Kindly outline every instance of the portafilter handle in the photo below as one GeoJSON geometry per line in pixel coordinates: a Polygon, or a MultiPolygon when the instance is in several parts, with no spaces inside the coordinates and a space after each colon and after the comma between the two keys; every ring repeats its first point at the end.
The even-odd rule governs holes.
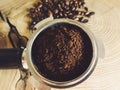
{"type": "Polygon", "coordinates": [[[8,49],[10,48],[6,49],[0,49],[0,69],[15,69],[23,67],[22,66],[22,59],[21,61],[22,57],[23,49],[13,48],[15,49],[12,48],[8,49]]]}

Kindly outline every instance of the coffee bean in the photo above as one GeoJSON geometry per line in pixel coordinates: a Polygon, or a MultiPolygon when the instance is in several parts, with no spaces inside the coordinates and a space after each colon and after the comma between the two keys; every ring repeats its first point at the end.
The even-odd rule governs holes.
{"type": "Polygon", "coordinates": [[[80,17],[79,19],[80,23],[83,19],[83,17],[80,17]]]}
{"type": "Polygon", "coordinates": [[[84,19],[80,21],[83,23],[87,23],[88,21],[88,19],[84,19]]]}
{"type": "Polygon", "coordinates": [[[85,3],[86,2],[81,2],[82,7],[85,3]]]}
{"type": "Polygon", "coordinates": [[[30,11],[30,13],[34,13],[34,8],[31,8],[30,11]]]}
{"type": "Polygon", "coordinates": [[[88,12],[90,13],[86,13],[85,16],[89,17],[95,14],[94,12],[88,12]]]}
{"type": "Polygon", "coordinates": [[[86,7],[84,7],[85,11],[88,12],[88,8],[86,7]]]}
{"type": "Polygon", "coordinates": [[[94,15],[96,13],[94,12],[90,12],[91,15],[94,15]]]}

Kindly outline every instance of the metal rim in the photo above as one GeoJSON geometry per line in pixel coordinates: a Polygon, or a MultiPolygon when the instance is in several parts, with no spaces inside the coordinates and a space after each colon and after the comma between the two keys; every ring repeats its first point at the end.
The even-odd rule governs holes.
{"type": "Polygon", "coordinates": [[[85,80],[92,72],[93,71],[97,61],[98,57],[98,51],[95,37],[94,36],[87,27],[86,27],[77,21],[69,19],[55,19],[52,21],[48,22],[44,25],[42,25],[37,29],[39,30],[35,32],[29,41],[27,45],[27,52],[28,58],[27,60],[28,66],[31,72],[35,78],[37,78],[38,81],[46,84],[53,87],[59,88],[63,88],[72,86],[77,84],[85,80]],[[93,57],[89,66],[85,72],[78,77],[72,80],[63,82],[58,82],[50,80],[44,77],[38,73],[34,66],[32,62],[31,51],[32,48],[31,48],[34,41],[41,31],[42,31],[46,28],[54,24],[58,23],[62,23],[63,22],[70,24],[76,25],[84,30],[89,37],[91,41],[93,48],[93,57]]]}

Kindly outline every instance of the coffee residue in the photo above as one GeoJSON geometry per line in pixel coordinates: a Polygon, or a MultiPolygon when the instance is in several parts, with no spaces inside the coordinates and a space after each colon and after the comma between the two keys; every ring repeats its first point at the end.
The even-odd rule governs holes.
{"type": "Polygon", "coordinates": [[[44,76],[52,80],[61,81],[71,80],[72,79],[78,76],[85,71],[89,64],[92,58],[92,46],[88,36],[82,31],[82,29],[70,24],[62,23],[64,24],[61,23],[57,24],[56,24],[51,27],[49,27],[42,32],[40,34],[35,40],[33,44],[32,50],[32,54],[33,62],[39,73],[40,73],[44,76]]]}

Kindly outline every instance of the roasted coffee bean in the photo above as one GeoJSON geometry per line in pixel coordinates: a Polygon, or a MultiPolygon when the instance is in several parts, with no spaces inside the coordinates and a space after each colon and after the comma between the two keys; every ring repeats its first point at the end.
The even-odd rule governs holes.
{"type": "Polygon", "coordinates": [[[83,17],[80,17],[78,21],[82,22],[83,21],[83,17]]]}
{"type": "Polygon", "coordinates": [[[55,14],[58,14],[59,12],[58,8],[57,10],[56,8],[54,11],[55,14]]]}
{"type": "Polygon", "coordinates": [[[86,7],[84,7],[85,11],[88,12],[88,8],[86,7]]]}
{"type": "Polygon", "coordinates": [[[79,22],[86,23],[88,22],[88,19],[83,19],[79,22]]]}
{"type": "Polygon", "coordinates": [[[67,4],[63,1],[60,2],[61,7],[63,7],[67,4]]]}
{"type": "Polygon", "coordinates": [[[30,13],[34,13],[34,8],[31,8],[30,11],[30,13]]]}
{"type": "Polygon", "coordinates": [[[64,18],[67,18],[68,16],[66,13],[62,12],[64,18]]]}
{"type": "Polygon", "coordinates": [[[88,12],[90,13],[86,13],[85,16],[89,17],[95,14],[94,12],[88,12]]]}
{"type": "Polygon", "coordinates": [[[78,8],[82,7],[81,6],[81,2],[78,2],[78,8]]]}
{"type": "Polygon", "coordinates": [[[61,18],[63,17],[63,13],[61,12],[59,12],[60,19],[61,18]]]}
{"type": "Polygon", "coordinates": [[[87,12],[81,11],[80,15],[84,16],[86,13],[87,12]]]}
{"type": "Polygon", "coordinates": [[[81,2],[82,7],[85,3],[86,2],[81,2]]]}
{"type": "Polygon", "coordinates": [[[33,30],[34,26],[31,22],[30,25],[29,29],[32,30],[33,30]]]}
{"type": "Polygon", "coordinates": [[[73,11],[72,14],[74,15],[78,15],[79,11],[73,11]]]}

